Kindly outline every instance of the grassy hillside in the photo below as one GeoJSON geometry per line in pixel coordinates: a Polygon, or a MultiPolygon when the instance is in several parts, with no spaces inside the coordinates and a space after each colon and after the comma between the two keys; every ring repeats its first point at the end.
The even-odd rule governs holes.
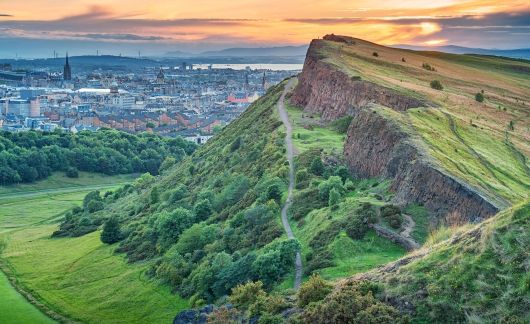
{"type": "Polygon", "coordinates": [[[306,116],[294,107],[288,107],[289,118],[292,122],[295,151],[296,186],[293,206],[290,210],[291,223],[297,240],[288,240],[281,225],[280,208],[286,198],[288,169],[287,165],[284,128],[277,111],[277,104],[284,87],[284,83],[275,87],[218,135],[178,165],[165,171],[156,178],[146,175],[112,195],[92,194],[86,198],[83,206],[68,213],[55,236],[81,236],[116,221],[121,229],[117,251],[125,253],[130,262],[148,261],[153,262],[146,275],[160,279],[195,306],[221,300],[237,285],[249,281],[262,280],[265,290],[283,292],[292,287],[294,275],[294,252],[302,248],[304,278],[319,271],[326,278],[335,280],[399,258],[406,253],[404,249],[384,238],[379,237],[369,228],[370,224],[383,224],[398,235],[404,219],[399,209],[388,215],[397,223],[394,227],[385,225],[386,218],[375,217],[381,209],[391,206],[387,182],[375,180],[358,180],[352,178],[343,164],[341,153],[349,120],[327,125],[320,124],[318,116],[306,116]],[[101,204],[103,209],[92,210],[90,205],[101,204]]]}
{"type": "MultiPolygon", "coordinates": [[[[114,247],[102,244],[96,232],[81,238],[50,239],[51,234],[57,229],[57,219],[74,206],[81,205],[84,195],[93,190],[112,190],[135,179],[129,175],[109,176],[81,173],[79,178],[71,179],[60,173],[56,173],[47,179],[31,184],[24,184],[0,188],[0,266],[10,280],[15,280],[17,288],[30,293],[35,298],[34,302],[51,314],[58,313],[69,318],[86,322],[167,322],[171,320],[175,312],[188,306],[186,302],[174,294],[166,287],[146,277],[144,273],[150,264],[129,265],[121,256],[114,254],[114,247]]],[[[0,323],[48,323],[52,321],[38,311],[14,290],[7,278],[3,274],[0,283],[0,293],[4,302],[0,303],[0,323]]]]}
{"type": "Polygon", "coordinates": [[[530,62],[501,58],[412,51],[385,47],[355,38],[354,45],[323,40],[320,54],[324,61],[350,75],[385,86],[403,94],[433,103],[439,108],[420,108],[408,110],[403,119],[419,137],[428,151],[443,168],[476,188],[501,208],[527,198],[530,191],[530,165],[528,159],[530,155],[530,73],[530,62]],[[436,79],[443,85],[443,90],[432,89],[429,83],[436,79]],[[485,98],[483,102],[478,102],[475,97],[479,93],[485,98]]]}

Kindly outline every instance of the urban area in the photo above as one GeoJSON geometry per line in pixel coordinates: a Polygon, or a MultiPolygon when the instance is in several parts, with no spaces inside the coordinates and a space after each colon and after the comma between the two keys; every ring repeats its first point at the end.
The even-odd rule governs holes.
{"type": "Polygon", "coordinates": [[[224,126],[238,116],[254,101],[264,94],[269,87],[292,75],[294,71],[266,69],[255,65],[239,69],[222,66],[218,68],[210,64],[197,66],[184,62],[167,66],[153,61],[140,60],[142,64],[133,64],[113,68],[99,67],[95,64],[74,65],[75,60],[65,55],[62,69],[51,66],[20,67],[12,63],[0,63],[0,129],[12,132],[33,130],[51,132],[60,130],[69,132],[96,131],[101,128],[110,128],[133,132],[147,131],[170,137],[180,136],[200,144],[205,142],[224,126]]]}

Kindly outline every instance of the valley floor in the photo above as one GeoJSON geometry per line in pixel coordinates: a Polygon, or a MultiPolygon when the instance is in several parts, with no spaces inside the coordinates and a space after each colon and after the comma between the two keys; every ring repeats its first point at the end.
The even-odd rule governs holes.
{"type": "MultiPolygon", "coordinates": [[[[82,173],[79,179],[70,179],[58,174],[35,184],[0,188],[0,264],[6,276],[18,283],[16,287],[32,294],[44,310],[51,314],[59,314],[70,319],[93,323],[124,322],[169,322],[178,311],[188,306],[187,301],[171,293],[169,289],[145,277],[144,272],[148,264],[129,265],[122,256],[114,254],[114,247],[101,243],[98,231],[79,238],[68,238],[50,239],[51,234],[57,227],[56,221],[67,210],[81,203],[84,196],[91,190],[109,190],[131,181],[133,176],[104,176],[82,173]]],[[[0,274],[0,295],[13,302],[0,304],[0,323],[46,323],[53,322],[14,290],[5,276],[0,274]]]]}

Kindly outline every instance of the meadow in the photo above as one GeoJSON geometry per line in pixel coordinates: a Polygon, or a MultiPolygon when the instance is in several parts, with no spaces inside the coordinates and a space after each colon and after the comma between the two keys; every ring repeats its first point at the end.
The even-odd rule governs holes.
{"type": "MultiPolygon", "coordinates": [[[[134,176],[104,176],[82,173],[78,179],[70,179],[57,172],[48,179],[35,183],[0,188],[0,236],[1,248],[0,263],[5,274],[16,281],[17,288],[30,293],[45,312],[62,316],[73,320],[92,323],[138,322],[169,322],[179,310],[187,307],[187,302],[157,282],[146,277],[144,273],[149,264],[145,263],[130,264],[120,255],[114,253],[115,246],[105,245],[99,240],[99,231],[77,238],[50,239],[51,234],[57,229],[57,222],[62,214],[74,206],[80,205],[83,198],[89,191],[96,190],[105,191],[114,189],[133,180],[134,176]]],[[[5,323],[48,323],[52,321],[16,292],[3,274],[0,281],[0,294],[13,302],[0,304],[0,322],[5,323]]]]}

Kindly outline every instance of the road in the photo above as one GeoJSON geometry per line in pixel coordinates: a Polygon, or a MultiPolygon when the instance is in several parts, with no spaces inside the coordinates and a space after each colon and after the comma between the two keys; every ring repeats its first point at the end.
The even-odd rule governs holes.
{"type": "MultiPolygon", "coordinates": [[[[289,239],[294,239],[295,237],[289,223],[287,213],[292,204],[292,198],[295,180],[294,169],[294,152],[292,140],[292,126],[289,120],[287,112],[284,105],[285,96],[294,85],[294,79],[292,79],[287,83],[277,105],[280,117],[286,129],[286,135],[285,140],[287,148],[287,156],[289,164],[289,182],[287,199],[281,211],[281,219],[285,230],[289,239]]],[[[302,277],[302,260],[300,251],[296,252],[295,265],[295,272],[294,289],[298,290],[300,286],[302,277]]]]}

